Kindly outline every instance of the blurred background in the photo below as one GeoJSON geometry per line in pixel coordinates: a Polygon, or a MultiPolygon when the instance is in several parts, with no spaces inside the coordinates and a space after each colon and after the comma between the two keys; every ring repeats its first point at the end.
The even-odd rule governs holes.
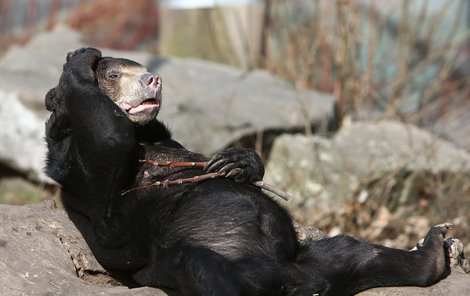
{"type": "Polygon", "coordinates": [[[329,235],[345,233],[391,246],[410,248],[425,234],[431,225],[449,221],[455,225],[452,235],[460,238],[470,253],[470,30],[470,0],[420,0],[159,0],[0,0],[0,203],[25,204],[51,198],[58,201],[58,186],[41,172],[45,162],[44,125],[48,115],[43,106],[44,94],[57,83],[67,52],[82,46],[97,46],[107,55],[127,57],[139,62],[163,76],[164,102],[160,116],[174,131],[175,138],[188,148],[210,155],[220,149],[230,146],[255,148],[266,162],[266,180],[292,194],[294,199],[285,203],[299,223],[317,227],[329,235]]]}

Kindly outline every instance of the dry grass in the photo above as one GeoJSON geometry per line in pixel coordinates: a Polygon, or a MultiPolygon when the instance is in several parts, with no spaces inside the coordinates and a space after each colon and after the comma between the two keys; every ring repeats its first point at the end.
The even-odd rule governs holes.
{"type": "Polygon", "coordinates": [[[447,1],[437,14],[429,14],[429,1],[423,1],[422,7],[410,7],[418,3],[411,1],[401,1],[400,15],[385,15],[378,10],[374,1],[367,6],[363,6],[357,1],[347,0],[325,1],[292,1],[278,0],[273,3],[270,33],[271,51],[266,56],[267,61],[262,62],[271,70],[303,87],[309,87],[334,94],[338,101],[341,117],[350,116],[355,119],[393,118],[421,125],[433,124],[437,118],[446,116],[447,111],[470,96],[470,77],[461,75],[458,70],[469,56],[464,51],[470,39],[468,34],[457,34],[465,12],[462,1],[447,1]],[[454,19],[445,37],[441,35],[445,17],[454,19]],[[411,8],[420,10],[418,17],[411,17],[411,8]],[[296,14],[301,16],[295,22],[291,22],[296,14]]]}

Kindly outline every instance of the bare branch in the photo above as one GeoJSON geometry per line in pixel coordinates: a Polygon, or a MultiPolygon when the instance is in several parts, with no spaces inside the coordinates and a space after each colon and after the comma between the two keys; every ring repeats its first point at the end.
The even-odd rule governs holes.
{"type": "Polygon", "coordinates": [[[267,191],[271,192],[276,195],[287,201],[291,199],[291,196],[286,192],[278,188],[273,186],[262,181],[257,181],[252,184],[256,186],[257,186],[267,191]]]}
{"type": "MultiPolygon", "coordinates": [[[[225,176],[225,173],[215,172],[194,176],[195,177],[177,179],[173,180],[166,179],[162,181],[157,181],[143,186],[130,189],[122,193],[121,195],[124,195],[132,191],[140,189],[146,189],[150,188],[154,186],[160,186],[167,187],[171,185],[179,185],[187,183],[195,183],[206,180],[225,176]]],[[[205,167],[207,164],[207,162],[159,162],[151,160],[138,160],[142,163],[163,167],[175,167],[184,168],[205,167]]],[[[287,201],[292,197],[287,193],[280,189],[266,183],[262,181],[257,181],[252,184],[274,194],[287,201]]]]}
{"type": "Polygon", "coordinates": [[[214,172],[195,176],[194,177],[177,179],[173,180],[169,180],[167,179],[163,181],[157,181],[152,185],[156,186],[160,186],[167,187],[171,185],[179,185],[187,183],[195,183],[206,180],[224,176],[225,174],[226,173],[214,172]]]}
{"type": "Polygon", "coordinates": [[[138,160],[142,163],[148,164],[161,167],[189,167],[203,167],[208,163],[206,162],[171,162],[173,161],[165,162],[159,162],[151,160],[138,160]]]}

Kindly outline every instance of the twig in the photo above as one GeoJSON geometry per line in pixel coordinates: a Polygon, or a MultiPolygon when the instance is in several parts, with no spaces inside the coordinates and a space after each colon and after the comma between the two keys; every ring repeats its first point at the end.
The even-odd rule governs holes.
{"type": "Polygon", "coordinates": [[[206,162],[174,162],[170,161],[166,162],[159,162],[151,160],[139,160],[139,162],[162,167],[180,167],[184,168],[197,167],[203,167],[208,163],[206,162]]]}
{"type": "MultiPolygon", "coordinates": [[[[225,176],[225,173],[215,172],[194,176],[195,177],[177,179],[173,180],[166,179],[162,181],[158,181],[139,187],[130,189],[122,193],[121,195],[124,195],[132,191],[140,189],[146,189],[155,186],[160,186],[167,187],[171,185],[179,185],[187,183],[195,183],[206,180],[225,176]]],[[[141,163],[144,163],[162,167],[175,167],[184,168],[205,167],[207,164],[207,162],[160,162],[149,160],[140,160],[141,163]]],[[[287,193],[278,188],[275,187],[262,181],[258,181],[251,183],[254,185],[272,193],[287,201],[292,197],[287,193]]]]}
{"type": "Polygon", "coordinates": [[[225,174],[226,173],[214,172],[213,173],[209,173],[195,176],[194,177],[186,178],[182,178],[173,180],[169,180],[167,179],[160,182],[158,181],[152,184],[159,186],[167,187],[170,185],[178,185],[186,183],[195,183],[206,180],[224,176],[225,174]]]}
{"type": "Polygon", "coordinates": [[[278,188],[266,183],[262,181],[256,181],[252,184],[259,187],[276,195],[287,201],[291,199],[291,196],[286,192],[278,188]]]}
{"type": "MultiPolygon", "coordinates": [[[[187,183],[195,183],[206,180],[225,176],[225,173],[217,172],[213,172],[215,173],[210,173],[199,175],[193,177],[176,179],[172,180],[166,179],[162,181],[156,181],[143,186],[130,189],[121,193],[122,196],[130,192],[141,189],[147,189],[156,186],[161,186],[165,188],[171,185],[179,185],[187,183]]],[[[164,162],[162,166],[161,163],[155,164],[159,166],[186,167],[181,163],[177,163],[177,165],[170,165],[164,162]]],[[[195,167],[192,165],[188,167],[195,167]]],[[[191,162],[187,164],[192,164],[191,162]]]]}

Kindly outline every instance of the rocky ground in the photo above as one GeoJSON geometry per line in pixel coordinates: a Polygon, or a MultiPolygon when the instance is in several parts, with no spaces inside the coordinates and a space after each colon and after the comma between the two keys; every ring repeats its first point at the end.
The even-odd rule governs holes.
{"type": "MultiPolygon", "coordinates": [[[[287,83],[263,71],[245,72],[227,66],[190,59],[158,58],[145,53],[104,50],[105,55],[125,57],[138,61],[163,77],[163,108],[159,116],[170,126],[176,139],[192,150],[209,155],[227,146],[246,146],[256,148],[267,160],[265,181],[275,185],[290,193],[294,198],[288,202],[279,201],[291,210],[295,219],[303,225],[314,225],[329,235],[345,233],[390,246],[410,249],[435,223],[450,222],[455,225],[449,234],[460,238],[468,255],[470,248],[470,153],[421,129],[395,121],[353,123],[336,132],[334,100],[330,95],[309,91],[299,92],[287,83]],[[315,135],[298,134],[311,129],[315,135]]],[[[57,28],[53,31],[39,34],[24,46],[11,48],[0,60],[0,125],[5,128],[0,129],[0,203],[26,204],[39,200],[57,197],[57,186],[43,174],[45,149],[44,140],[44,124],[48,115],[43,105],[44,94],[57,83],[67,52],[83,46],[78,34],[66,28],[57,28]]],[[[149,288],[128,289],[109,276],[93,257],[80,235],[62,210],[54,209],[50,201],[40,204],[21,206],[0,205],[0,284],[7,295],[63,294],[68,295],[165,295],[161,291],[149,288]]],[[[470,295],[470,278],[458,266],[448,279],[430,288],[390,288],[367,291],[363,295],[470,295]]]]}
{"type": "MultiPolygon", "coordinates": [[[[53,201],[46,201],[42,203],[24,206],[0,205],[0,284],[2,288],[1,295],[78,295],[82,296],[103,295],[167,295],[160,290],[147,287],[129,289],[121,284],[101,267],[94,257],[80,234],[63,210],[56,209],[53,201]]],[[[361,295],[375,296],[398,295],[470,295],[470,277],[464,272],[460,266],[454,266],[450,276],[436,285],[427,288],[411,287],[389,288],[378,288],[361,293],[361,295]]],[[[299,234],[305,239],[305,231],[301,229],[299,234]]],[[[315,231],[312,238],[319,237],[315,231]]]]}

